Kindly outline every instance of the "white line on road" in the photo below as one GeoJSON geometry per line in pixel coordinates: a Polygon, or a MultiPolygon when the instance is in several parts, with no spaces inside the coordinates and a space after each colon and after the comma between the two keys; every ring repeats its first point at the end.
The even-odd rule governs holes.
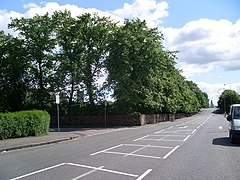
{"type": "Polygon", "coordinates": [[[90,156],[96,155],[109,150],[119,147],[120,147],[124,144],[122,144],[115,146],[101,151],[100,151],[90,154],[90,156]]]}
{"type": "Polygon", "coordinates": [[[179,148],[179,145],[176,146],[176,147],[166,154],[163,158],[164,159],[165,159],[170,156],[173,152],[179,148]]]}
{"type": "Polygon", "coordinates": [[[133,140],[133,142],[143,139],[146,137],[150,136],[149,135],[145,135],[147,136],[144,136],[140,138],[133,140]]]}
{"type": "Polygon", "coordinates": [[[189,135],[182,141],[184,142],[191,136],[189,135]]]}
{"type": "Polygon", "coordinates": [[[85,173],[79,176],[72,179],[73,180],[77,180],[81,178],[91,174],[99,170],[100,169],[101,169],[105,166],[102,166],[98,167],[98,168],[85,173]]]}
{"type": "Polygon", "coordinates": [[[132,144],[124,144],[122,145],[131,146],[137,146],[144,147],[145,146],[155,148],[164,148],[171,149],[174,147],[162,146],[158,146],[150,145],[146,145],[132,144]]]}
{"type": "Polygon", "coordinates": [[[99,168],[91,166],[84,165],[72,163],[65,163],[72,166],[74,166],[86,168],[97,170],[111,173],[123,175],[128,176],[134,177],[138,177],[138,175],[127,173],[122,172],[118,171],[111,170],[109,169],[99,168]]]}
{"type": "Polygon", "coordinates": [[[183,127],[179,127],[179,129],[185,129],[189,126],[181,126],[183,127]]]}
{"type": "Polygon", "coordinates": [[[153,170],[151,169],[149,169],[140,176],[135,180],[141,180],[146,176],[153,170]]]}
{"type": "Polygon", "coordinates": [[[196,132],[196,129],[195,129],[190,133],[193,134],[196,132]]]}
{"type": "MultiPolygon", "coordinates": [[[[137,154],[132,154],[128,156],[144,157],[145,158],[162,159],[162,157],[156,156],[145,155],[137,154]]],[[[127,153],[117,152],[107,151],[103,153],[109,154],[113,154],[124,155],[129,154],[127,153]]]]}
{"type": "Polygon", "coordinates": [[[220,131],[222,129],[224,128],[221,126],[219,126],[220,131]]]}
{"type": "Polygon", "coordinates": [[[144,149],[149,146],[148,145],[144,146],[138,149],[127,154],[122,157],[126,157],[135,153],[142,150],[143,149],[144,149]]]}
{"type": "Polygon", "coordinates": [[[48,170],[53,169],[57,167],[65,165],[67,163],[62,163],[60,164],[59,164],[46,168],[36,171],[23,175],[15,178],[9,179],[12,180],[16,180],[24,178],[35,174],[43,172],[48,170]]]}

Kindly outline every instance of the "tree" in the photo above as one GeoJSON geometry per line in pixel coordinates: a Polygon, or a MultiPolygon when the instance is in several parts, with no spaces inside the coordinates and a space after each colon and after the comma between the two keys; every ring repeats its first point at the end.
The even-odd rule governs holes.
{"type": "Polygon", "coordinates": [[[240,103],[240,96],[236,91],[230,90],[225,90],[220,96],[218,102],[218,106],[222,112],[224,112],[229,113],[230,109],[230,107],[232,104],[236,104],[240,103]]]}
{"type": "Polygon", "coordinates": [[[69,100],[69,105],[71,105],[73,101],[73,97],[76,92],[85,92],[85,97],[92,106],[97,102],[99,97],[99,93],[103,88],[97,83],[99,78],[101,77],[104,69],[104,61],[108,53],[107,48],[108,43],[112,25],[108,18],[104,17],[100,17],[96,14],[84,14],[76,18],[72,18],[70,12],[64,11],[66,12],[54,12],[53,19],[56,24],[56,29],[57,41],[60,49],[58,54],[59,66],[59,72],[61,72],[61,76],[62,83],[65,79],[65,87],[70,87],[69,100]]]}
{"type": "Polygon", "coordinates": [[[52,71],[53,63],[53,59],[52,59],[55,47],[55,41],[53,33],[53,24],[51,20],[47,14],[42,16],[37,15],[32,18],[28,18],[12,19],[12,21],[9,25],[9,27],[14,29],[14,30],[19,32],[19,40],[23,41],[23,46],[27,52],[26,58],[28,62],[28,66],[26,78],[28,79],[28,86],[29,90],[28,103],[31,104],[29,108],[45,109],[49,101],[49,92],[54,91],[49,87],[50,85],[49,81],[52,71]]]}
{"type": "Polygon", "coordinates": [[[83,82],[85,86],[85,89],[87,93],[87,97],[90,104],[93,105],[101,98],[101,93],[104,87],[98,83],[99,78],[101,78],[105,69],[105,60],[108,55],[108,47],[109,39],[111,36],[113,28],[113,24],[108,18],[104,17],[100,17],[96,14],[90,15],[92,14],[84,14],[84,15],[77,17],[77,24],[81,26],[81,39],[84,47],[84,51],[82,52],[83,62],[82,70],[83,74],[83,82]]]}
{"type": "Polygon", "coordinates": [[[187,81],[187,83],[190,88],[195,94],[201,107],[201,108],[205,108],[209,107],[209,102],[208,95],[204,92],[202,92],[198,86],[197,85],[197,84],[191,81],[187,81]]]}
{"type": "Polygon", "coordinates": [[[24,103],[25,98],[26,94],[26,87],[24,75],[26,68],[25,50],[22,45],[22,41],[15,38],[10,35],[5,35],[3,31],[0,31],[0,112],[11,111],[16,111],[21,109],[24,103]]]}
{"type": "Polygon", "coordinates": [[[114,91],[114,97],[121,108],[123,112],[134,113],[153,113],[165,111],[169,111],[171,104],[173,104],[170,91],[172,81],[170,80],[169,76],[174,69],[175,59],[174,52],[164,51],[163,48],[163,35],[157,31],[157,29],[148,28],[145,21],[137,20],[125,20],[124,25],[116,28],[113,39],[110,43],[109,55],[106,62],[109,74],[108,81],[114,91]]]}

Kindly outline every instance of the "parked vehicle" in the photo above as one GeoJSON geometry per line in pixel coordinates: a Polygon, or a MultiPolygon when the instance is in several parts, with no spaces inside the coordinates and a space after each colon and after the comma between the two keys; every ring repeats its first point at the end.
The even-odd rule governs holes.
{"type": "Polygon", "coordinates": [[[227,119],[229,122],[229,136],[231,140],[231,143],[234,144],[236,143],[236,139],[240,137],[240,104],[234,104],[230,106],[230,112],[228,116],[227,115],[227,119]]]}

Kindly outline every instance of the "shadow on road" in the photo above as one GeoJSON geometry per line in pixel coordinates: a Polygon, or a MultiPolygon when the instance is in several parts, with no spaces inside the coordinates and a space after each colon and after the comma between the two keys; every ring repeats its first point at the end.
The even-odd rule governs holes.
{"type": "Polygon", "coordinates": [[[240,143],[238,140],[236,144],[232,144],[230,141],[230,138],[228,137],[220,137],[222,138],[217,138],[213,139],[212,144],[214,145],[229,146],[236,147],[240,147],[240,143]]]}

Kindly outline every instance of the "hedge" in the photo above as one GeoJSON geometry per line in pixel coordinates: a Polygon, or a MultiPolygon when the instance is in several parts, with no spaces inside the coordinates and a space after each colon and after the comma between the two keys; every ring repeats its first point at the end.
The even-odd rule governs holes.
{"type": "Polygon", "coordinates": [[[23,111],[11,113],[0,113],[0,139],[14,138],[30,136],[38,136],[47,134],[49,130],[50,119],[50,115],[45,111],[37,110],[34,110],[30,111],[23,111]]]}

